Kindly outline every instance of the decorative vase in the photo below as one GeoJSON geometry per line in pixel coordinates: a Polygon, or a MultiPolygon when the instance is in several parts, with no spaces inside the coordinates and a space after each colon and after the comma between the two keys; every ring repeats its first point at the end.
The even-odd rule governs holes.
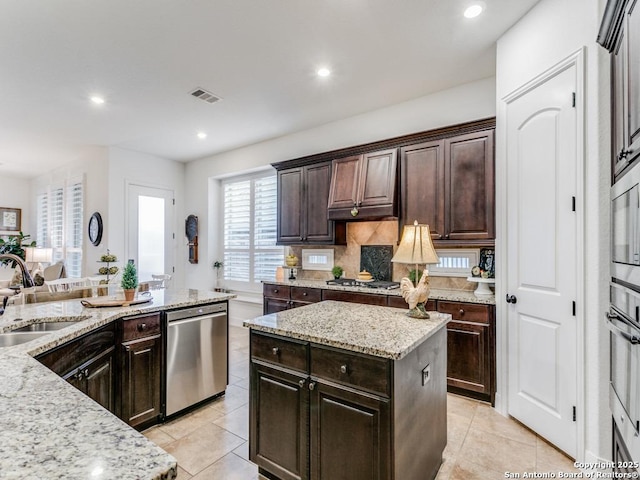
{"type": "Polygon", "coordinates": [[[285,259],[286,265],[290,267],[292,267],[296,266],[298,262],[298,258],[294,255],[287,255],[287,256],[285,259]]]}
{"type": "Polygon", "coordinates": [[[125,301],[126,301],[130,302],[134,300],[136,289],[124,289],[124,291],[125,301]]]}

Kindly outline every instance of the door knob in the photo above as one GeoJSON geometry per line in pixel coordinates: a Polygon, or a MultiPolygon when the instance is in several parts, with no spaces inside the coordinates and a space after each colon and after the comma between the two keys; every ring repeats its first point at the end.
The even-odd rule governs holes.
{"type": "Polygon", "coordinates": [[[517,298],[515,295],[511,295],[507,294],[506,297],[506,302],[509,303],[516,304],[517,302],[517,298]]]}

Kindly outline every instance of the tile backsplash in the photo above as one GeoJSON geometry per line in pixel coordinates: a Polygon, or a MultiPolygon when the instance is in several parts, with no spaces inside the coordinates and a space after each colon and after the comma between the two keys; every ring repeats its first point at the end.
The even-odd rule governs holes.
{"type": "MultiPolygon", "coordinates": [[[[347,224],[347,246],[322,246],[314,247],[325,249],[330,248],[334,250],[334,264],[341,266],[344,270],[343,276],[347,278],[355,278],[359,271],[361,247],[363,245],[392,245],[394,253],[396,251],[399,232],[398,232],[398,221],[380,221],[376,222],[351,222],[347,224]]],[[[438,277],[430,276],[430,283],[432,288],[440,289],[475,290],[476,284],[467,282],[465,278],[455,277],[438,277]]],[[[332,276],[330,272],[298,269],[298,279],[329,280],[332,276]]],[[[403,276],[407,276],[410,269],[406,264],[392,264],[392,281],[399,281],[403,276]]],[[[289,248],[300,260],[302,256],[302,248],[313,250],[313,246],[294,246],[289,248]]]]}

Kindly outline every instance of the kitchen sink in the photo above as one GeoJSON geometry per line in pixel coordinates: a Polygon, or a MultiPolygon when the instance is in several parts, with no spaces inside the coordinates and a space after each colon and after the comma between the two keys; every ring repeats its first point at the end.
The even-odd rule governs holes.
{"type": "Polygon", "coordinates": [[[76,324],[78,322],[68,321],[60,321],[58,322],[43,322],[30,324],[19,328],[15,329],[7,333],[22,332],[47,332],[59,330],[66,327],[76,324]]]}
{"type": "Polygon", "coordinates": [[[47,332],[41,331],[14,331],[0,334],[0,347],[7,347],[19,345],[25,343],[43,336],[48,334],[47,332]]]}

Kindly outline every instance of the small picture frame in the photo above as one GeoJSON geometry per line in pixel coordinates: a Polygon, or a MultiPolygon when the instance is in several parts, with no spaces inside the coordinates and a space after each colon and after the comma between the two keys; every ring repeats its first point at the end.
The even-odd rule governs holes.
{"type": "Polygon", "coordinates": [[[0,207],[0,230],[5,231],[21,231],[21,209],[17,208],[10,208],[0,207]]]}

